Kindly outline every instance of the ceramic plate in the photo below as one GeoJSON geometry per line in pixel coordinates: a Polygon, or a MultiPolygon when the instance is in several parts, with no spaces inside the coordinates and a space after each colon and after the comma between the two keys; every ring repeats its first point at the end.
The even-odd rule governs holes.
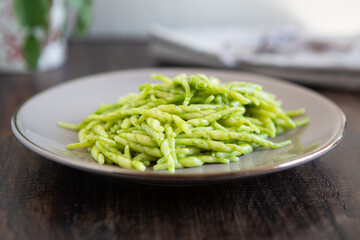
{"type": "Polygon", "coordinates": [[[315,92],[291,83],[259,75],[239,72],[202,69],[172,68],[173,69],[155,68],[114,72],[85,77],[56,86],[36,95],[23,104],[12,118],[12,128],[15,135],[29,149],[55,162],[86,171],[154,184],[193,184],[217,182],[260,175],[279,171],[305,163],[325,153],[335,146],[342,138],[346,120],[345,116],[339,107],[329,100],[315,92]],[[174,76],[180,73],[202,73],[220,78],[223,82],[230,81],[246,81],[261,84],[265,90],[276,94],[278,98],[282,100],[284,109],[297,109],[305,106],[307,111],[306,116],[310,118],[310,125],[289,131],[275,138],[275,142],[291,138],[293,145],[278,149],[256,150],[252,153],[240,157],[240,161],[227,164],[211,164],[196,168],[178,169],[175,174],[170,174],[166,171],[153,171],[150,167],[144,172],[123,169],[112,165],[98,165],[86,150],[66,150],[66,145],[77,141],[77,132],[61,128],[57,125],[58,121],[73,123],[79,123],[102,103],[115,103],[119,97],[131,92],[136,92],[139,85],[146,82],[155,82],[149,78],[152,73],[164,74],[170,76],[174,76]]]}

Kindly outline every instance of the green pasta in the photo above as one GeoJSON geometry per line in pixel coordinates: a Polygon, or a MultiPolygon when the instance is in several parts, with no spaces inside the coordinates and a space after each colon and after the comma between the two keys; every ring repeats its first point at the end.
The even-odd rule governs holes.
{"type": "Polygon", "coordinates": [[[228,164],[235,161],[241,161],[240,156],[251,152],[258,147],[267,148],[280,148],[290,144],[290,140],[276,143],[268,139],[291,129],[309,124],[309,118],[291,119],[305,114],[305,109],[285,111],[282,107],[281,103],[274,95],[263,90],[261,86],[253,83],[241,82],[233,82],[222,84],[216,77],[208,77],[202,74],[189,75],[181,74],[172,79],[161,75],[152,75],[152,78],[162,81],[162,83],[141,85],[139,94],[132,93],[120,98],[118,102],[113,104],[103,104],[92,114],[85,118],[83,122],[77,125],[59,122],[60,127],[78,131],[79,142],[68,144],[67,149],[87,148],[94,160],[101,164],[115,164],[123,168],[143,171],[151,165],[155,171],[164,170],[174,173],[176,169],[194,167],[198,167],[208,163],[228,164]]]}

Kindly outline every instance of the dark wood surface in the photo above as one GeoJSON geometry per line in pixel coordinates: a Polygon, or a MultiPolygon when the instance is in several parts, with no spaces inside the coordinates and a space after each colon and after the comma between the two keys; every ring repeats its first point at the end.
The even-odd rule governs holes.
{"type": "Polygon", "coordinates": [[[40,91],[76,77],[112,70],[147,67],[155,66],[148,53],[146,43],[103,43],[74,43],[70,45],[69,58],[65,66],[58,70],[32,75],[0,75],[0,239],[198,239],[360,239],[360,93],[351,93],[322,89],[315,89],[333,100],[342,108],[347,116],[347,129],[344,139],[333,150],[313,161],[286,171],[262,177],[208,186],[186,187],[160,187],[143,185],[91,174],[57,164],[43,158],[24,147],[14,136],[10,127],[10,119],[15,110],[27,99],[40,91]]]}

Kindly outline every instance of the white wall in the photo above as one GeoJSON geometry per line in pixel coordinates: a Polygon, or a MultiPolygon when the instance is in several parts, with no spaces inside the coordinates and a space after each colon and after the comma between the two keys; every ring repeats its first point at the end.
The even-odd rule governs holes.
{"type": "Polygon", "coordinates": [[[94,18],[90,33],[90,37],[145,37],[149,29],[155,24],[159,24],[170,27],[205,26],[226,26],[230,25],[234,26],[249,25],[271,25],[275,23],[284,23],[288,18],[286,12],[281,12],[278,6],[267,0],[94,0],[94,18]]]}
{"type": "Polygon", "coordinates": [[[263,27],[294,22],[298,23],[310,31],[333,34],[353,34],[360,31],[360,16],[357,12],[360,8],[360,0],[240,0],[94,0],[94,6],[93,11],[94,17],[89,36],[91,38],[145,38],[149,30],[154,24],[158,24],[170,27],[184,27],[193,26],[197,27],[208,26],[263,26],[263,27]]]}
{"type": "Polygon", "coordinates": [[[331,35],[360,35],[360,16],[359,12],[360,6],[360,0],[271,0],[282,6],[287,10],[294,20],[298,21],[304,28],[310,32],[331,35]]]}

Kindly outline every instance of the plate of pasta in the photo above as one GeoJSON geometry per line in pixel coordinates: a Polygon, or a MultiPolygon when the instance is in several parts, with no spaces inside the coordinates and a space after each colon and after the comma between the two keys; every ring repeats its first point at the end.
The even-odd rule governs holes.
{"type": "Polygon", "coordinates": [[[12,117],[12,129],[17,138],[28,148],[46,158],[61,164],[86,171],[152,184],[175,185],[212,183],[262,175],[287,169],[310,161],[325,153],[335,146],[342,138],[346,121],[346,117],[340,108],[330,100],[313,91],[297,85],[280,80],[260,75],[233,71],[187,68],[151,68],[113,72],[84,77],[55,86],[36,95],[24,103],[12,117]]]}

